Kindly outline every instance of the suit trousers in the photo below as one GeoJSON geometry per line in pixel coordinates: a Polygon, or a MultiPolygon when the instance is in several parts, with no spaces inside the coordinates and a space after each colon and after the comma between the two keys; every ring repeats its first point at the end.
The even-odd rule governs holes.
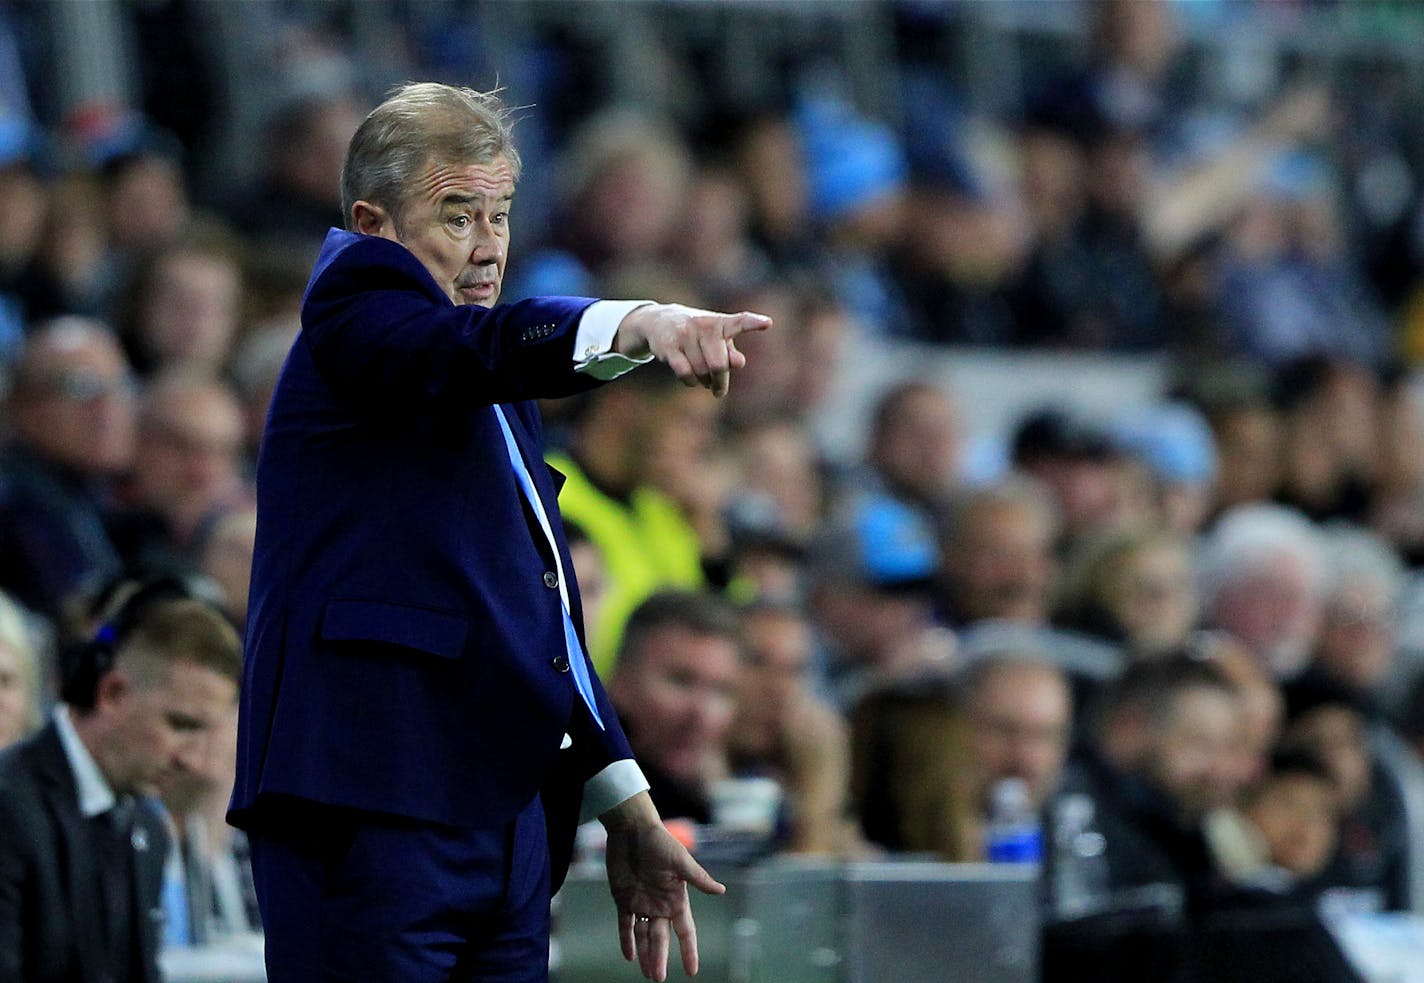
{"type": "Polygon", "coordinates": [[[320,809],[317,822],[305,816],[297,828],[255,831],[249,836],[252,867],[265,934],[268,983],[310,983],[344,981],[367,983],[544,983],[548,980],[550,909],[549,855],[542,807],[538,796],[515,820],[496,830],[464,829],[391,816],[338,809],[320,809]]]}

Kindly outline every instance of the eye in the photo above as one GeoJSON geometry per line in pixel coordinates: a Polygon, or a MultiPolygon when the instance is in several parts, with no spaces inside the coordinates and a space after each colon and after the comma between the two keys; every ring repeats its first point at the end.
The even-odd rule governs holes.
{"type": "Polygon", "coordinates": [[[467,228],[470,223],[469,215],[460,214],[452,217],[449,221],[454,229],[461,230],[467,228]]]}
{"type": "Polygon", "coordinates": [[[507,224],[509,213],[507,212],[498,212],[492,218],[492,223],[496,225],[503,225],[507,224]]]}

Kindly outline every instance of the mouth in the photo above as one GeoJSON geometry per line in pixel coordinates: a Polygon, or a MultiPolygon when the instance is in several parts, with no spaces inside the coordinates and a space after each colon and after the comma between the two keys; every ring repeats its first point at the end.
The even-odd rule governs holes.
{"type": "Polygon", "coordinates": [[[456,283],[456,291],[463,298],[477,302],[491,299],[498,294],[498,283],[494,281],[481,281],[473,283],[464,284],[456,283]]]}

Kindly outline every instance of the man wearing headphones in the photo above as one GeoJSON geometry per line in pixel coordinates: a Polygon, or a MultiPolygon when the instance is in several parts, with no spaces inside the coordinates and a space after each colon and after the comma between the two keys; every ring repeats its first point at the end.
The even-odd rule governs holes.
{"type": "Polygon", "coordinates": [[[209,734],[234,709],[241,672],[241,645],[234,631],[214,608],[160,582],[135,591],[73,661],[52,720],[33,737],[0,753],[0,981],[43,983],[158,983],[156,958],[162,918],[159,897],[167,845],[162,819],[149,795],[164,779],[199,766],[209,734]]]}

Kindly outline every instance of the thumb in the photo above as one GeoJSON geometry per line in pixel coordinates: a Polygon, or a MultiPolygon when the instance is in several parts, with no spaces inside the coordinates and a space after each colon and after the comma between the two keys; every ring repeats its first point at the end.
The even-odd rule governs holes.
{"type": "Polygon", "coordinates": [[[704,893],[712,895],[720,895],[726,891],[726,887],[715,879],[699,864],[694,860],[690,854],[684,851],[680,874],[685,881],[704,893]]]}
{"type": "Polygon", "coordinates": [[[746,363],[746,358],[745,354],[739,351],[734,338],[728,338],[725,342],[729,360],[729,364],[732,368],[739,369],[745,367],[746,363]]]}

